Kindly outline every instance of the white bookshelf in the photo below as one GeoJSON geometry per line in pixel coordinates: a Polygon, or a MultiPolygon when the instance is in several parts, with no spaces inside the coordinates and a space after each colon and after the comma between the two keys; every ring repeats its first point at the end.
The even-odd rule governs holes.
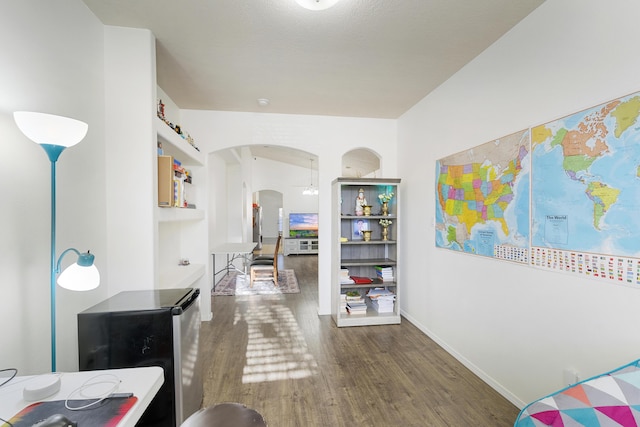
{"type": "Polygon", "coordinates": [[[395,324],[401,321],[399,305],[400,301],[401,272],[397,269],[400,253],[398,241],[401,222],[399,207],[400,179],[374,179],[338,178],[332,182],[332,208],[334,213],[332,220],[332,317],[338,327],[395,324]],[[396,295],[392,313],[379,313],[373,308],[365,295],[372,288],[386,288],[396,295]],[[365,314],[349,314],[345,309],[340,296],[349,291],[356,291],[364,296],[369,306],[365,314]],[[355,201],[360,189],[364,190],[365,197],[371,208],[371,216],[357,216],[355,212],[355,201]],[[341,272],[343,268],[348,269],[351,276],[372,278],[372,283],[364,284],[341,284],[341,272]],[[383,281],[377,278],[375,266],[390,266],[393,270],[393,281],[383,281]],[[371,240],[367,241],[355,234],[358,220],[366,221],[367,227],[371,232],[371,240]],[[389,202],[389,211],[387,215],[382,215],[382,206],[378,198],[378,194],[393,192],[394,196],[389,202]],[[382,226],[378,223],[382,219],[391,220],[388,240],[382,239],[382,226]]]}

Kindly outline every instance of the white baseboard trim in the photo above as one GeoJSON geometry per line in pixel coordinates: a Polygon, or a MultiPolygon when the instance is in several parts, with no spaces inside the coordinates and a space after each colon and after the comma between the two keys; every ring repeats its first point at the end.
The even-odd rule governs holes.
{"type": "Polygon", "coordinates": [[[401,315],[415,326],[421,331],[435,342],[453,357],[461,363],[501,395],[521,410],[527,404],[518,398],[482,370],[451,347],[439,337],[403,310],[401,310],[401,315]]]}

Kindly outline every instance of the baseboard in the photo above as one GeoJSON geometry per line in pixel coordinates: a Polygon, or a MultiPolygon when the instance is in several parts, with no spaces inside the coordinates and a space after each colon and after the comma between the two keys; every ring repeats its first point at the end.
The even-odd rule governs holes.
{"type": "Polygon", "coordinates": [[[407,320],[415,326],[422,332],[435,342],[453,357],[465,366],[486,383],[518,408],[521,409],[528,403],[522,401],[487,374],[482,370],[451,347],[443,340],[403,310],[401,310],[401,315],[407,320]]]}

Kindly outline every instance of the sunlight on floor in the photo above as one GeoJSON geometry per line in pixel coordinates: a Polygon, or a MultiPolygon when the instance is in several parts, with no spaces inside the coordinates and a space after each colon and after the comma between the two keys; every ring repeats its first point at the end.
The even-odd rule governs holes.
{"type": "Polygon", "coordinates": [[[240,307],[236,308],[234,324],[244,321],[247,325],[248,337],[246,356],[246,364],[243,371],[242,383],[250,383],[288,379],[297,379],[311,376],[317,374],[317,363],[308,350],[302,333],[290,309],[280,304],[270,305],[250,302],[247,306],[246,313],[243,313],[240,307]]]}

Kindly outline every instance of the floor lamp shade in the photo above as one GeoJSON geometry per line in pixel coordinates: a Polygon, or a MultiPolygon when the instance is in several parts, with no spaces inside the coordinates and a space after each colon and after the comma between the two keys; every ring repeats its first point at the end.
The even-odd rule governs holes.
{"type": "Polygon", "coordinates": [[[24,135],[33,141],[39,144],[46,144],[60,146],[68,148],[77,144],[84,138],[88,130],[88,125],[81,121],[67,117],[35,112],[19,111],[14,113],[14,119],[17,125],[24,135]]]}

